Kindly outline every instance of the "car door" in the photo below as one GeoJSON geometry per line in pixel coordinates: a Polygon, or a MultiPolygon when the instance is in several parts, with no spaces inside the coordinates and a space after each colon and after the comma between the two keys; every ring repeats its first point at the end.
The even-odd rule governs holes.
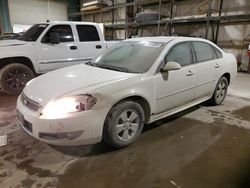
{"type": "Polygon", "coordinates": [[[39,68],[41,72],[45,72],[60,68],[67,66],[73,65],[79,63],[78,60],[78,51],[76,43],[73,34],[72,30],[71,25],[67,24],[62,24],[64,25],[55,25],[50,28],[49,29],[43,37],[40,42],[38,42],[36,47],[37,55],[37,59],[39,64],[39,68]],[[51,33],[58,33],[59,35],[60,40],[59,44],[52,44],[50,40],[50,37],[51,33]]]}
{"type": "Polygon", "coordinates": [[[99,38],[103,36],[103,34],[98,32],[97,28],[93,25],[86,25],[76,24],[76,29],[78,37],[79,56],[79,58],[83,60],[87,60],[92,59],[101,53],[106,49],[106,45],[103,39],[99,38]]]}
{"type": "Polygon", "coordinates": [[[178,70],[166,72],[164,73],[159,71],[155,76],[156,91],[156,95],[155,110],[157,114],[177,108],[193,101],[194,97],[195,77],[195,73],[193,69],[193,59],[191,51],[190,46],[187,42],[181,42],[172,47],[166,56],[161,66],[162,68],[167,62],[173,61],[179,63],[182,67],[178,70]]]}
{"type": "Polygon", "coordinates": [[[193,49],[195,56],[195,62],[194,69],[196,73],[196,83],[195,96],[195,100],[203,99],[211,97],[213,93],[218,80],[221,74],[221,59],[217,58],[217,56],[212,46],[209,44],[205,42],[197,41],[193,41],[192,44],[193,49]]]}

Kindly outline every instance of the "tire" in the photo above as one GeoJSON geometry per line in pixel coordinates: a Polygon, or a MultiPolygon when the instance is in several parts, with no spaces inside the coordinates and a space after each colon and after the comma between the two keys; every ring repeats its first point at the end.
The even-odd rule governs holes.
{"type": "Polygon", "coordinates": [[[3,67],[0,71],[0,86],[3,91],[8,94],[13,95],[20,94],[28,81],[34,78],[35,76],[32,70],[28,67],[22,64],[14,63],[13,64],[9,64],[3,67]]]}
{"type": "Polygon", "coordinates": [[[210,104],[215,105],[220,105],[224,100],[226,96],[228,88],[228,81],[226,77],[221,77],[216,86],[213,96],[210,100],[210,104]]]}
{"type": "Polygon", "coordinates": [[[120,148],[125,147],[131,144],[138,138],[142,131],[144,124],[145,117],[143,107],[142,109],[141,105],[135,102],[131,101],[125,101],[121,103],[119,103],[112,108],[108,114],[105,121],[104,125],[103,138],[105,142],[112,146],[116,148],[120,148]]]}

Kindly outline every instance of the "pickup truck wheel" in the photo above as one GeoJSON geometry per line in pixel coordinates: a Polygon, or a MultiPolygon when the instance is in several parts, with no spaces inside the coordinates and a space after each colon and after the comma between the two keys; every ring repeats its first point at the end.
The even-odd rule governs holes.
{"type": "Polygon", "coordinates": [[[220,105],[224,100],[226,96],[228,88],[228,82],[227,78],[223,77],[218,81],[218,82],[215,89],[213,96],[210,100],[209,102],[213,105],[220,105]]]}
{"type": "Polygon", "coordinates": [[[113,107],[108,114],[106,120],[105,119],[104,132],[103,139],[109,144],[116,148],[120,148],[125,147],[129,145],[135,141],[138,138],[142,131],[144,125],[144,121],[145,117],[143,109],[138,103],[131,101],[127,101],[120,103],[113,107]]]}
{"type": "Polygon", "coordinates": [[[0,86],[2,90],[6,93],[11,95],[15,95],[21,93],[23,89],[28,81],[35,77],[35,76],[32,70],[28,67],[24,65],[16,63],[12,64],[9,64],[3,67],[0,71],[0,86]]]}

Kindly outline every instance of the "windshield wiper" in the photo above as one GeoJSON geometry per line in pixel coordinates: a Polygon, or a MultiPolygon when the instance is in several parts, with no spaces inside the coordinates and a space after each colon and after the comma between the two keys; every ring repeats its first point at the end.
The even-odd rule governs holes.
{"type": "Polygon", "coordinates": [[[112,70],[123,72],[129,72],[129,70],[125,68],[117,67],[110,65],[99,64],[95,64],[96,66],[102,68],[112,70]]]}
{"type": "Polygon", "coordinates": [[[85,63],[85,64],[96,67],[98,66],[94,63],[93,64],[91,60],[85,63]]]}

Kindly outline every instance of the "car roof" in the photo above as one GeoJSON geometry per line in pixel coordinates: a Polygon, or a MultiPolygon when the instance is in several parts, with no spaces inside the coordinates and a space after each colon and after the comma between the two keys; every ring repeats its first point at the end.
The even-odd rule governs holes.
{"type": "Polygon", "coordinates": [[[174,36],[157,36],[155,37],[147,37],[133,38],[125,40],[126,41],[141,41],[152,42],[156,42],[167,43],[174,40],[177,42],[186,41],[201,41],[211,43],[211,42],[205,39],[196,37],[190,37],[174,36]]]}

